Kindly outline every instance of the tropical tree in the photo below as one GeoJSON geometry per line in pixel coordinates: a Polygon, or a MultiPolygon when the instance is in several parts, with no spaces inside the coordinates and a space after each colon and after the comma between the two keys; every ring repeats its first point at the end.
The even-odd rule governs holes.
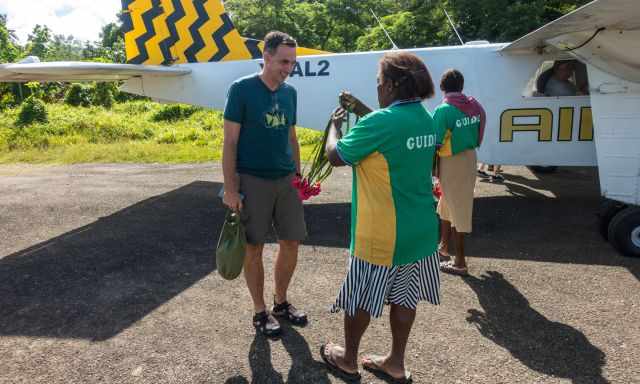
{"type": "Polygon", "coordinates": [[[45,25],[41,25],[37,24],[34,28],[32,32],[28,37],[26,51],[27,55],[40,57],[39,58],[43,61],[47,59],[49,53],[51,41],[51,30],[45,25]]]}

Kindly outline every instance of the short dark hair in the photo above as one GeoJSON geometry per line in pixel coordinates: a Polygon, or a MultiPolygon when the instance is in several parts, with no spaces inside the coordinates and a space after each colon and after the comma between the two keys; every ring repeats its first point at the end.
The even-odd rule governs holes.
{"type": "Polygon", "coordinates": [[[289,35],[283,32],[277,31],[271,31],[265,36],[264,41],[264,51],[268,52],[274,55],[280,45],[284,45],[290,47],[297,47],[297,41],[289,35]]]}
{"type": "Polygon", "coordinates": [[[462,92],[464,85],[464,77],[461,72],[455,69],[448,69],[443,73],[440,84],[440,89],[444,92],[462,92]]]}
{"type": "Polygon", "coordinates": [[[385,54],[380,61],[380,65],[381,81],[385,82],[390,81],[394,90],[394,97],[397,99],[407,99],[416,98],[425,99],[434,96],[434,87],[432,79],[426,66],[422,60],[412,53],[404,52],[390,52],[385,54]]]}

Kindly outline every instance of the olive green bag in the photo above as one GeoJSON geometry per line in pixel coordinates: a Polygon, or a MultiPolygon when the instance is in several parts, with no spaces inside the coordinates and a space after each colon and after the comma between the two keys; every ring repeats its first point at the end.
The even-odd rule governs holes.
{"type": "Polygon", "coordinates": [[[246,240],[245,229],[240,219],[240,215],[230,210],[226,214],[225,219],[218,242],[216,252],[216,267],[220,275],[225,279],[232,280],[239,276],[242,270],[245,254],[246,240]]]}

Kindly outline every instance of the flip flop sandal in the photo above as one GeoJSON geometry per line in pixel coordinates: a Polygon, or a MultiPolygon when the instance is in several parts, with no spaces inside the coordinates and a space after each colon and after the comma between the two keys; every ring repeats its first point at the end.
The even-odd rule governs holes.
{"type": "Polygon", "coordinates": [[[384,380],[390,383],[395,384],[408,384],[412,383],[412,377],[410,371],[405,370],[405,376],[401,378],[394,377],[387,372],[380,366],[376,363],[373,357],[364,357],[362,361],[362,365],[364,369],[375,374],[380,377],[384,380]],[[370,361],[366,364],[365,360],[370,361]]]}
{"type": "Polygon", "coordinates": [[[259,332],[268,337],[273,337],[281,335],[281,329],[280,325],[274,317],[267,313],[267,311],[262,311],[262,312],[255,314],[253,318],[253,325],[259,332]]]}
{"type": "Polygon", "coordinates": [[[331,356],[328,352],[328,344],[323,344],[320,348],[320,354],[327,367],[334,375],[348,382],[360,382],[361,376],[359,372],[352,373],[344,370],[337,365],[331,356]]]}
{"type": "Polygon", "coordinates": [[[298,325],[301,326],[306,325],[308,321],[307,316],[305,313],[297,309],[291,304],[286,301],[280,304],[275,304],[275,301],[271,312],[275,316],[287,319],[290,322],[294,325],[298,325]]]}
{"type": "Polygon", "coordinates": [[[468,276],[468,271],[467,267],[459,267],[454,265],[453,261],[449,261],[445,262],[441,262],[440,265],[440,269],[442,272],[460,276],[468,276]]]}

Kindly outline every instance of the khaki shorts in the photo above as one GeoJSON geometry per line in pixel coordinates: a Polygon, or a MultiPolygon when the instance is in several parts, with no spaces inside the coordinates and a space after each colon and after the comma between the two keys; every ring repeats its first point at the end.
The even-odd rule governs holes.
{"type": "Polygon", "coordinates": [[[278,240],[290,240],[301,241],[305,239],[307,235],[303,206],[302,202],[298,196],[296,189],[292,186],[293,174],[277,179],[266,179],[246,174],[239,174],[240,185],[239,191],[244,195],[242,217],[245,228],[248,243],[256,245],[265,243],[268,234],[273,224],[278,240]]]}

